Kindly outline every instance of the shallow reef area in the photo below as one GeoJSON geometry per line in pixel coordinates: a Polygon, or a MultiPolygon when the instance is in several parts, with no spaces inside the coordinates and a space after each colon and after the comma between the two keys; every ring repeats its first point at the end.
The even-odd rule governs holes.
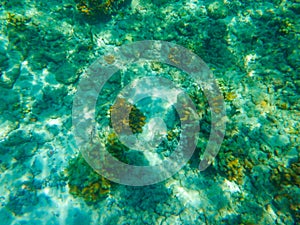
{"type": "MultiPolygon", "coordinates": [[[[300,223],[300,19],[300,0],[288,0],[247,1],[241,0],[130,0],[70,0],[38,1],[5,0],[0,2],[0,193],[0,216],[2,225],[15,225],[66,224],[71,225],[150,224],[171,225],[194,224],[222,225],[231,224],[266,224],[291,225],[300,223]],[[199,133],[193,157],[175,174],[162,182],[147,186],[127,186],[113,182],[95,172],[85,159],[75,141],[72,125],[72,109],[78,85],[85,77],[89,67],[101,56],[107,64],[112,66],[119,62],[118,55],[110,53],[121,46],[143,40],[161,40],[180,45],[200,56],[213,73],[222,93],[226,107],[226,133],[220,149],[212,165],[203,172],[199,172],[199,163],[207,144],[212,126],[211,110],[207,99],[195,81],[184,72],[173,66],[154,61],[130,65],[125,70],[116,72],[104,85],[95,105],[95,120],[98,126],[90,132],[110,154],[119,160],[130,165],[148,166],[165,159],[172,155],[180,141],[181,133],[179,114],[163,100],[149,99],[125,106],[130,115],[112,126],[111,119],[114,108],[124,108],[125,103],[120,100],[119,105],[113,104],[120,90],[141,76],[156,76],[171,80],[193,100],[199,121],[199,133]],[[142,152],[128,147],[117,137],[127,124],[133,135],[148,140],[153,137],[163,141],[145,144],[142,152]],[[155,121],[150,118],[154,115],[158,116],[155,121]],[[161,106],[169,106],[168,110],[161,106]]],[[[175,65],[179,63],[180,55],[174,48],[167,57],[175,65]]],[[[187,121],[191,114],[186,108],[182,115],[187,121]]],[[[130,57],[138,57],[135,52],[129,52],[130,57]]]]}

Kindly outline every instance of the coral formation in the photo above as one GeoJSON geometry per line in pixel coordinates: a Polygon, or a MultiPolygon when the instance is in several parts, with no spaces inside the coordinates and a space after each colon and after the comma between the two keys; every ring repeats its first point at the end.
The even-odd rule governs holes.
{"type": "Polygon", "coordinates": [[[295,185],[299,187],[300,187],[300,161],[292,163],[288,168],[287,168],[281,165],[280,165],[276,168],[273,169],[270,177],[270,181],[277,186],[282,187],[288,185],[295,185]]]}
{"type": "Polygon", "coordinates": [[[142,133],[143,129],[142,129],[143,127],[146,123],[146,118],[144,114],[135,106],[133,106],[129,115],[129,125],[132,130],[133,133],[142,133]]]}
{"type": "Polygon", "coordinates": [[[123,162],[127,163],[128,161],[125,154],[129,149],[129,148],[122,144],[118,138],[116,134],[117,133],[112,132],[110,133],[109,133],[107,137],[107,141],[105,145],[107,151],[113,156],[119,160],[123,162]]]}
{"type": "Polygon", "coordinates": [[[19,14],[16,14],[9,12],[8,11],[7,16],[6,21],[7,19],[7,24],[8,26],[12,26],[16,28],[16,29],[23,30],[25,28],[26,22],[27,24],[30,20],[31,19],[19,14]]]}
{"type": "Polygon", "coordinates": [[[108,64],[111,64],[115,62],[115,56],[113,55],[106,55],[105,54],[104,59],[108,64]]]}
{"type": "MultiPolygon", "coordinates": [[[[42,224],[190,224],[194,222],[212,224],[298,224],[300,220],[300,189],[299,156],[300,106],[299,102],[300,86],[299,16],[300,10],[299,0],[251,1],[240,0],[224,1],[180,1],[174,0],[132,1],[131,6],[121,11],[120,7],[123,0],[81,0],[67,1],[40,1],[4,0],[0,4],[1,11],[0,58],[1,119],[0,140],[0,183],[0,212],[1,224],[16,224],[21,223],[42,224]],[[133,66],[117,73],[107,82],[99,96],[96,118],[101,146],[121,161],[128,164],[151,165],[170,156],[174,151],[181,138],[179,116],[173,111],[163,119],[166,124],[166,137],[153,153],[147,155],[139,154],[128,148],[119,140],[118,131],[125,125],[134,135],[141,137],[151,131],[147,123],[151,118],[150,109],[139,108],[139,104],[129,107],[126,120],[116,124],[115,133],[109,123],[109,107],[122,88],[139,76],[144,76],[147,72],[173,79],[194,101],[200,120],[199,142],[192,161],[171,178],[157,185],[138,187],[115,186],[94,172],[80,154],[68,162],[64,161],[78,149],[73,146],[71,108],[77,83],[92,61],[103,54],[105,62],[112,65],[120,59],[113,52],[109,55],[104,51],[137,40],[164,40],[186,46],[202,58],[213,72],[218,83],[222,83],[228,118],[226,134],[222,147],[212,166],[202,173],[197,170],[201,154],[205,149],[211,128],[210,108],[199,86],[192,86],[188,76],[182,75],[173,67],[169,68],[161,63],[153,62],[151,71],[146,63],[141,68],[133,66]],[[105,24],[85,24],[88,22],[113,17],[105,24]]],[[[192,61],[181,56],[180,49],[172,48],[165,56],[173,66],[192,61]]],[[[184,110],[182,119],[189,119],[190,111],[184,110]]],[[[220,99],[216,98],[211,104],[218,107],[220,99]]]]}
{"type": "Polygon", "coordinates": [[[209,16],[214,19],[222,19],[226,17],[228,13],[228,10],[224,4],[225,3],[218,2],[220,1],[216,1],[208,5],[207,10],[209,16]]]}
{"type": "Polygon", "coordinates": [[[271,173],[270,180],[276,187],[280,188],[276,191],[277,193],[274,198],[275,203],[279,205],[285,204],[288,205],[290,211],[295,221],[300,221],[300,211],[299,196],[297,197],[292,194],[298,195],[295,193],[293,193],[293,190],[297,190],[297,186],[299,190],[300,184],[300,162],[298,158],[298,161],[291,163],[289,167],[284,167],[283,165],[279,165],[278,167],[273,169],[271,173]]]}
{"type": "Polygon", "coordinates": [[[237,96],[236,93],[232,92],[229,92],[225,94],[225,100],[229,101],[233,101],[237,96]]]}
{"type": "Polygon", "coordinates": [[[285,19],[280,18],[278,19],[279,27],[279,33],[286,35],[292,33],[296,31],[295,28],[294,22],[292,22],[291,18],[283,18],[285,19]]]}
{"type": "Polygon", "coordinates": [[[227,174],[229,180],[237,182],[238,184],[242,184],[244,175],[244,169],[242,165],[240,164],[239,159],[240,158],[236,158],[232,160],[228,160],[226,169],[225,170],[227,174]]]}
{"type": "Polygon", "coordinates": [[[114,12],[117,7],[122,3],[125,1],[121,0],[76,0],[77,6],[78,11],[87,16],[91,18],[102,18],[109,15],[114,12]]]}
{"type": "Polygon", "coordinates": [[[83,199],[86,203],[90,205],[95,204],[100,200],[106,197],[109,192],[110,192],[111,184],[108,180],[96,173],[87,163],[80,153],[79,156],[70,160],[67,168],[62,176],[65,181],[66,179],[69,189],[69,193],[76,197],[84,198],[83,199]]]}
{"type": "Polygon", "coordinates": [[[142,128],[145,124],[146,118],[144,114],[134,105],[132,105],[125,100],[126,99],[120,98],[110,109],[110,114],[114,113],[114,124],[112,124],[117,132],[126,131],[129,125],[130,130],[131,129],[132,134],[138,133],[142,133],[143,129],[142,128]],[[128,113],[130,115],[127,117],[128,113]]]}

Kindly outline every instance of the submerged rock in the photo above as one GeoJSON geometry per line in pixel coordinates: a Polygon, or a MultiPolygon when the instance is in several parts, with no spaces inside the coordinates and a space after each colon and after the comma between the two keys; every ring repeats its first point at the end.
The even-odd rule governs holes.
{"type": "Polygon", "coordinates": [[[223,4],[217,1],[212,3],[207,7],[207,10],[208,16],[214,19],[221,19],[225,18],[228,14],[228,10],[226,6],[223,4]]]}
{"type": "Polygon", "coordinates": [[[76,68],[73,64],[69,63],[65,63],[56,71],[55,76],[56,80],[61,83],[66,84],[70,84],[76,82],[79,76],[79,75],[76,68]]]}
{"type": "Polygon", "coordinates": [[[17,64],[13,66],[13,67],[6,71],[2,72],[0,70],[0,85],[1,87],[11,89],[18,78],[20,74],[20,64],[17,64]]]}

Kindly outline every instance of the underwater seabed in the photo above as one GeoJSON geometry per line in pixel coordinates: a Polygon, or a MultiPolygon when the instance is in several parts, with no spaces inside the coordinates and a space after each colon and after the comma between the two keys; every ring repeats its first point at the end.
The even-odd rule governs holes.
{"type": "MultiPolygon", "coordinates": [[[[300,140],[300,76],[299,24],[300,0],[281,1],[273,0],[259,2],[253,1],[182,0],[178,1],[151,0],[113,1],[99,0],[59,0],[48,2],[11,0],[0,2],[0,221],[0,225],[81,224],[173,224],[268,224],[291,225],[300,223],[300,164],[299,160],[300,140]],[[226,106],[226,133],[219,152],[211,166],[201,173],[197,168],[208,141],[211,127],[211,113],[206,97],[196,83],[189,80],[188,76],[174,67],[157,62],[148,62],[142,65],[134,65],[118,72],[107,82],[97,100],[95,118],[97,126],[93,133],[101,145],[116,158],[129,164],[152,165],[169,157],[180,140],[181,131],[177,111],[165,101],[155,98],[147,98],[132,107],[127,121],[133,134],[143,140],[143,152],[126,147],[111,128],[110,117],[113,110],[113,102],[119,91],[137,77],[149,75],[160,76],[171,80],[189,95],[194,102],[200,122],[199,138],[192,158],[173,176],[157,184],[139,187],[122,185],[111,181],[97,174],[87,162],[76,144],[72,126],[72,114],[73,100],[79,84],[94,61],[101,57],[110,65],[117,61],[116,55],[106,53],[126,44],[143,40],[163,40],[185,47],[203,59],[213,73],[223,94],[226,106]],[[157,119],[151,119],[154,113],[157,119]]],[[[176,64],[178,55],[169,54],[169,60],[176,64]]],[[[117,130],[124,124],[115,124],[117,130]]]]}

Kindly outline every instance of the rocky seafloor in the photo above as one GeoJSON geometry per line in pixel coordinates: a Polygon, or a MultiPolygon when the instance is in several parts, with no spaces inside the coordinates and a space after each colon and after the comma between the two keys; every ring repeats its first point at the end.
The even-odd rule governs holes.
{"type": "MultiPolygon", "coordinates": [[[[300,41],[300,0],[282,1],[278,0],[258,1],[230,0],[221,1],[173,0],[169,1],[161,0],[103,1],[91,0],[33,1],[8,0],[0,2],[0,197],[0,225],[38,224],[231,224],[298,224],[300,220],[300,163],[299,159],[300,141],[300,41]],[[72,111],[73,99],[79,83],[88,67],[108,50],[141,40],[163,40],[183,46],[200,56],[213,72],[224,96],[227,116],[226,133],[219,153],[211,166],[201,173],[198,168],[199,159],[207,142],[210,125],[208,106],[201,92],[191,96],[203,114],[200,133],[201,139],[191,160],[177,173],[169,179],[150,186],[134,187],[114,183],[95,173],[82,157],[76,145],[72,131],[72,111]]],[[[128,161],[133,158],[119,151],[126,151],[112,133],[105,139],[108,150],[115,156],[128,161]]],[[[155,62],[132,71],[162,73],[171,75],[178,74],[174,69],[155,62]]],[[[133,126],[137,133],[145,124],[146,118],[137,109],[132,116],[142,121],[133,126]]],[[[106,89],[117,89],[122,86],[118,74],[106,89]]],[[[106,115],[110,107],[101,102],[99,117],[106,115]]],[[[114,62],[113,56],[106,56],[106,62],[114,62]]],[[[171,141],[175,133],[170,133],[168,137],[171,141]]],[[[111,92],[101,98],[106,99],[111,92]]]]}

